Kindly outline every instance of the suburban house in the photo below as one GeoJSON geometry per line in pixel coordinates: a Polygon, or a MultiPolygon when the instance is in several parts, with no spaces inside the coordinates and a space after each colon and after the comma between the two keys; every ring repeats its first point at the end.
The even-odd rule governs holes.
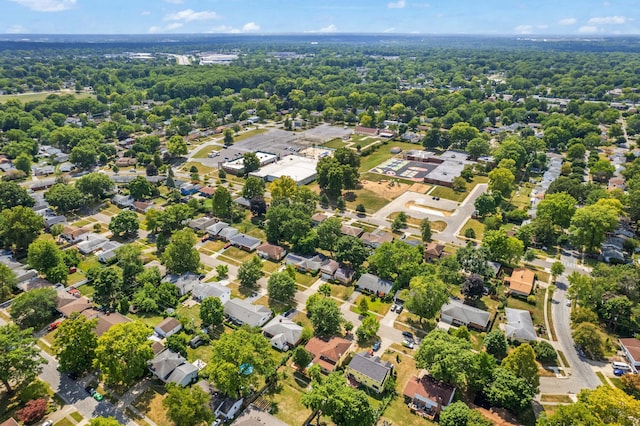
{"type": "Polygon", "coordinates": [[[98,321],[95,330],[97,336],[100,337],[114,325],[124,323],[132,321],[125,316],[117,312],[113,313],[109,313],[98,316],[98,321]]]}
{"type": "Polygon", "coordinates": [[[449,405],[453,400],[455,392],[455,388],[449,384],[436,380],[432,377],[422,370],[418,376],[411,377],[404,389],[403,394],[408,405],[412,412],[422,415],[432,420],[439,414],[441,410],[449,405]]]}
{"type": "Polygon", "coordinates": [[[91,231],[81,227],[74,226],[68,225],[63,226],[63,231],[59,236],[66,241],[71,244],[75,244],[83,240],[82,239],[81,236],[91,231]]]}
{"type": "Polygon", "coordinates": [[[255,305],[245,300],[236,298],[232,298],[228,302],[224,304],[224,313],[230,321],[238,325],[242,325],[246,324],[253,327],[261,327],[271,318],[272,314],[271,310],[264,306],[259,305],[255,305]]]}
{"type": "Polygon", "coordinates": [[[393,283],[382,279],[372,274],[366,273],[361,276],[355,285],[357,289],[376,295],[380,297],[384,297],[391,292],[393,287],[393,283]]]}
{"type": "Polygon", "coordinates": [[[244,401],[243,398],[236,399],[228,397],[219,391],[213,391],[211,394],[211,407],[217,419],[221,418],[228,421],[234,418],[239,412],[244,401]]]}
{"type": "Polygon", "coordinates": [[[537,335],[534,328],[531,316],[529,311],[509,308],[505,308],[505,316],[507,321],[505,325],[505,334],[507,338],[515,340],[526,341],[533,341],[537,340],[537,335]]]}
{"type": "Polygon", "coordinates": [[[377,136],[378,134],[378,129],[376,128],[371,128],[360,126],[355,126],[354,133],[357,134],[371,136],[377,136]]]}
{"type": "Polygon", "coordinates": [[[425,247],[424,253],[424,257],[425,261],[430,262],[441,258],[444,252],[445,246],[434,242],[429,242],[425,247]]]}
{"type": "Polygon", "coordinates": [[[262,410],[251,403],[243,412],[231,425],[234,426],[288,426],[288,425],[267,412],[262,410]]]}
{"type": "Polygon", "coordinates": [[[313,357],[312,363],[319,365],[322,371],[326,374],[331,373],[341,366],[346,358],[350,348],[351,348],[352,342],[343,338],[335,336],[328,340],[324,340],[314,336],[306,345],[305,348],[313,357]]]}
{"type": "Polygon", "coordinates": [[[149,368],[153,374],[165,383],[175,383],[184,387],[197,380],[198,374],[198,370],[194,365],[190,363],[181,355],[168,349],[165,349],[154,357],[149,363],[149,368]]]}
{"type": "Polygon", "coordinates": [[[201,185],[190,183],[185,183],[180,186],[180,191],[181,195],[186,196],[192,195],[198,192],[201,187],[201,185]]]}
{"type": "Polygon", "coordinates": [[[177,319],[172,317],[168,317],[163,320],[154,327],[155,333],[162,338],[167,338],[174,334],[178,332],[182,329],[182,325],[177,319]]]}
{"type": "Polygon", "coordinates": [[[107,238],[101,235],[93,233],[87,233],[82,235],[82,241],[78,243],[77,247],[81,254],[88,255],[99,249],[99,248],[109,240],[107,238]]]}
{"type": "Polygon", "coordinates": [[[215,188],[208,186],[206,186],[201,188],[200,187],[199,194],[202,196],[206,198],[212,198],[215,192],[215,188]]]}
{"type": "Polygon", "coordinates": [[[113,204],[120,208],[130,208],[132,207],[135,200],[132,196],[120,195],[115,195],[111,200],[113,204]]]}
{"type": "Polygon", "coordinates": [[[344,266],[340,266],[336,271],[333,278],[334,280],[339,282],[344,285],[348,285],[353,281],[355,273],[352,269],[350,269],[344,266]]]}
{"type": "Polygon", "coordinates": [[[256,250],[261,244],[261,240],[244,234],[236,234],[228,240],[232,245],[248,252],[252,252],[256,250]]]}
{"type": "Polygon", "coordinates": [[[222,230],[230,226],[229,225],[229,224],[225,222],[219,221],[206,228],[207,232],[210,236],[210,237],[215,239],[220,237],[219,235],[222,230]]]}
{"type": "Polygon", "coordinates": [[[263,258],[277,262],[278,262],[286,255],[286,251],[282,246],[275,245],[268,243],[264,243],[260,245],[256,248],[257,255],[263,258]]]}
{"type": "Polygon", "coordinates": [[[134,211],[141,214],[145,214],[149,210],[153,209],[153,202],[138,201],[134,201],[132,204],[134,211]]]}
{"type": "Polygon", "coordinates": [[[328,218],[328,216],[322,213],[315,213],[311,218],[313,225],[316,226],[321,223],[328,218]]]}
{"type": "Polygon", "coordinates": [[[355,381],[357,384],[365,386],[379,393],[383,391],[386,383],[393,372],[393,364],[387,361],[383,361],[377,356],[372,355],[368,352],[361,352],[354,355],[351,361],[346,368],[347,378],[351,381],[355,381]]]}
{"type": "Polygon", "coordinates": [[[530,295],[535,285],[535,273],[527,268],[517,268],[513,270],[511,277],[505,277],[504,280],[506,284],[510,289],[510,293],[526,297],[530,295]]]}
{"type": "Polygon", "coordinates": [[[180,296],[184,296],[190,292],[194,289],[195,285],[200,283],[200,276],[190,272],[188,272],[179,276],[174,274],[170,274],[166,276],[161,280],[164,282],[169,282],[173,284],[178,288],[180,296]]]}
{"type": "Polygon", "coordinates": [[[20,424],[12,417],[1,423],[0,422],[0,426],[20,426],[20,424]]]}
{"type": "Polygon", "coordinates": [[[363,242],[365,246],[375,249],[385,242],[390,242],[394,240],[394,236],[391,233],[385,232],[374,233],[364,232],[360,238],[363,242]]]}
{"type": "Polygon", "coordinates": [[[202,302],[205,298],[210,297],[218,297],[223,305],[230,300],[231,293],[230,289],[215,282],[210,282],[206,283],[198,282],[192,290],[192,298],[198,302],[202,302]]]}
{"type": "Polygon", "coordinates": [[[270,338],[271,345],[277,349],[282,351],[286,351],[291,348],[296,346],[299,342],[302,336],[303,329],[300,325],[281,315],[277,315],[263,327],[263,331],[266,337],[270,338]]]}
{"type": "Polygon", "coordinates": [[[314,273],[318,272],[322,266],[324,260],[321,256],[317,255],[313,257],[306,257],[290,253],[285,256],[285,261],[287,265],[292,265],[298,270],[303,273],[307,272],[314,273]]]}
{"type": "Polygon", "coordinates": [[[220,230],[219,234],[218,232],[218,237],[223,240],[225,241],[229,241],[240,232],[237,229],[230,226],[229,226],[220,230]]]}
{"type": "Polygon", "coordinates": [[[213,225],[217,222],[217,219],[205,216],[199,218],[191,220],[188,224],[189,228],[200,231],[205,231],[209,227],[213,225]]]}
{"type": "Polygon", "coordinates": [[[358,238],[364,233],[363,229],[358,227],[347,225],[346,224],[341,226],[341,232],[343,235],[352,236],[358,238]]]}
{"type": "Polygon", "coordinates": [[[33,269],[26,269],[24,265],[16,261],[11,254],[5,254],[8,252],[4,252],[0,256],[0,263],[8,267],[15,274],[16,278],[16,282],[19,284],[34,278],[38,276],[37,270],[33,269]]]}
{"type": "Polygon", "coordinates": [[[338,262],[332,259],[328,259],[327,261],[323,263],[320,269],[321,274],[321,278],[325,280],[332,280],[336,272],[340,266],[338,262]]]}
{"type": "Polygon", "coordinates": [[[70,317],[75,312],[81,313],[86,310],[93,308],[93,304],[89,301],[89,299],[83,296],[81,297],[76,297],[70,294],[65,291],[59,291],[56,298],[56,310],[66,318],[70,317]]]}
{"type": "Polygon", "coordinates": [[[244,197],[238,197],[233,200],[234,203],[241,207],[248,209],[250,209],[251,205],[251,204],[250,200],[244,197]]]}
{"type": "Polygon", "coordinates": [[[634,338],[621,338],[619,342],[624,353],[630,364],[636,373],[640,368],[640,339],[634,338]]]}
{"type": "Polygon", "coordinates": [[[107,241],[101,246],[99,251],[97,255],[99,261],[103,263],[107,263],[116,257],[116,252],[123,244],[119,242],[115,241],[107,241]]]}
{"type": "Polygon", "coordinates": [[[458,326],[462,325],[482,331],[486,331],[490,318],[490,313],[486,311],[467,305],[459,301],[452,300],[441,308],[440,317],[441,321],[450,324],[458,326]]]}

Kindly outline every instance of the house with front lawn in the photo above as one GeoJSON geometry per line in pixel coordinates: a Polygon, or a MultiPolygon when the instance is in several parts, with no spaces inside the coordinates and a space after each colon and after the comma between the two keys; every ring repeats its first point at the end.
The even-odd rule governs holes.
{"type": "Polygon", "coordinates": [[[263,327],[263,332],[267,338],[269,338],[272,346],[277,349],[282,351],[286,351],[296,346],[302,337],[303,327],[285,317],[278,315],[263,327]]]}
{"type": "Polygon", "coordinates": [[[354,355],[351,361],[346,368],[346,374],[349,381],[357,385],[361,385],[380,393],[384,390],[386,383],[393,373],[393,364],[387,361],[383,361],[377,356],[373,355],[368,352],[361,352],[354,355]]]}
{"type": "Polygon", "coordinates": [[[482,331],[486,331],[491,315],[489,312],[470,306],[466,305],[460,301],[455,300],[451,300],[441,308],[440,316],[440,320],[446,323],[458,326],[464,325],[466,327],[482,331]]]}
{"type": "Polygon", "coordinates": [[[325,259],[319,255],[311,257],[307,257],[290,253],[286,255],[285,260],[286,265],[292,265],[299,271],[303,273],[311,273],[313,274],[318,272],[324,263],[325,259]]]}
{"type": "Polygon", "coordinates": [[[194,365],[190,363],[181,355],[168,349],[165,349],[154,357],[149,363],[149,368],[154,375],[164,383],[175,383],[184,387],[194,382],[198,376],[198,370],[194,365]]]}
{"type": "Polygon", "coordinates": [[[177,319],[172,317],[168,317],[163,320],[154,327],[155,333],[161,338],[167,338],[174,334],[178,332],[182,329],[182,325],[177,319]]]}
{"type": "Polygon", "coordinates": [[[267,242],[260,245],[256,248],[256,252],[261,258],[266,259],[273,261],[278,262],[287,254],[286,250],[282,247],[277,245],[271,244],[267,242]]]}
{"type": "Polygon", "coordinates": [[[206,228],[207,232],[211,238],[216,239],[222,238],[220,236],[220,232],[224,229],[229,227],[230,225],[229,224],[225,222],[220,221],[213,224],[206,228]]]}
{"type": "Polygon", "coordinates": [[[272,311],[265,306],[255,305],[245,300],[237,298],[233,298],[224,304],[224,314],[230,321],[237,325],[243,325],[245,324],[254,327],[261,327],[272,317],[272,311]]]}
{"type": "Polygon", "coordinates": [[[256,250],[261,244],[261,240],[255,238],[248,235],[239,233],[230,238],[229,241],[232,245],[248,252],[252,252],[256,250]]]}
{"type": "Polygon", "coordinates": [[[210,297],[218,297],[223,305],[230,300],[231,292],[229,288],[219,284],[215,282],[204,283],[199,281],[194,287],[192,291],[192,298],[198,302],[202,302],[205,298],[210,297]]]}
{"type": "Polygon", "coordinates": [[[376,275],[365,273],[358,280],[355,285],[358,290],[376,295],[379,297],[384,297],[391,293],[393,287],[393,283],[382,279],[376,275]]]}
{"type": "Polygon", "coordinates": [[[433,242],[429,242],[425,247],[424,252],[424,259],[428,262],[432,262],[439,259],[443,256],[445,247],[444,245],[433,242]]]}
{"type": "Polygon", "coordinates": [[[504,280],[505,284],[509,287],[510,294],[526,297],[530,295],[534,288],[535,284],[535,273],[529,269],[525,268],[515,268],[510,277],[505,277],[504,280]]]}
{"type": "Polygon", "coordinates": [[[341,337],[334,336],[326,340],[318,337],[314,337],[306,344],[305,348],[313,357],[312,363],[319,365],[323,373],[328,374],[341,367],[347,356],[352,344],[352,342],[341,337]]]}
{"type": "Polygon", "coordinates": [[[416,414],[422,415],[432,420],[446,407],[452,403],[456,389],[449,384],[435,379],[422,370],[418,376],[411,377],[404,388],[403,393],[406,402],[412,412],[416,414]]]}
{"type": "Polygon", "coordinates": [[[217,219],[205,216],[199,218],[191,220],[188,224],[189,228],[199,231],[205,231],[209,227],[213,225],[217,222],[217,219]]]}
{"type": "Polygon", "coordinates": [[[164,282],[170,282],[178,288],[180,296],[183,296],[189,293],[194,289],[196,285],[200,283],[200,276],[190,272],[180,275],[170,274],[165,276],[162,280],[164,282]]]}
{"type": "Polygon", "coordinates": [[[505,333],[506,337],[513,340],[524,341],[533,341],[537,340],[537,335],[532,320],[530,312],[525,310],[509,308],[505,308],[505,318],[506,316],[505,333]]]}
{"type": "Polygon", "coordinates": [[[348,285],[353,281],[355,273],[353,270],[344,266],[340,266],[334,273],[333,279],[344,285],[348,285]]]}

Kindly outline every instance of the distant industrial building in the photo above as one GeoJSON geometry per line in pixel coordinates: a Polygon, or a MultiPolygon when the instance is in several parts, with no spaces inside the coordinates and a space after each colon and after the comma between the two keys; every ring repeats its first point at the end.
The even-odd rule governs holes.
{"type": "Polygon", "coordinates": [[[453,180],[460,175],[465,166],[474,164],[474,162],[468,160],[468,156],[466,153],[454,151],[447,151],[439,155],[429,151],[415,150],[409,150],[404,155],[404,159],[417,162],[425,163],[438,164],[435,168],[428,173],[424,180],[425,183],[433,184],[450,187],[453,185],[453,180]]]}
{"type": "Polygon", "coordinates": [[[291,155],[285,157],[274,163],[261,168],[260,170],[250,173],[250,176],[258,177],[268,182],[273,181],[284,176],[289,176],[299,185],[305,185],[315,180],[317,175],[316,170],[318,162],[316,159],[308,158],[295,155],[291,155]]]}
{"type": "MultiPolygon", "coordinates": [[[[245,174],[244,158],[241,157],[234,160],[228,161],[222,164],[222,169],[229,173],[236,175],[241,175],[245,174]]],[[[276,162],[278,158],[276,155],[268,153],[257,151],[255,153],[258,158],[260,162],[260,167],[276,162]]]]}

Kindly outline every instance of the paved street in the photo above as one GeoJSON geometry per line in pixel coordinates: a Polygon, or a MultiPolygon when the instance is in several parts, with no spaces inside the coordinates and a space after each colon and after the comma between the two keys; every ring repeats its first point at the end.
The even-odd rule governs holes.
{"type": "Polygon", "coordinates": [[[87,394],[80,381],[74,381],[62,374],[57,370],[58,364],[57,360],[42,350],[41,354],[49,362],[43,366],[43,370],[39,378],[49,384],[53,390],[68,404],[72,404],[85,418],[89,419],[100,416],[106,417],[111,416],[115,417],[120,423],[129,426],[135,426],[138,424],[126,416],[122,410],[118,410],[106,399],[100,402],[97,401],[87,394]]]}

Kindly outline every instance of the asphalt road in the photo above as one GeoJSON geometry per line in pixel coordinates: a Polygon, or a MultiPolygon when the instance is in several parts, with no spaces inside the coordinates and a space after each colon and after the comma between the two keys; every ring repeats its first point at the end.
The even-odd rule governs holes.
{"type": "Polygon", "coordinates": [[[43,370],[39,378],[50,385],[53,390],[68,404],[73,405],[85,418],[89,419],[101,416],[105,417],[112,416],[116,418],[121,424],[129,426],[137,426],[137,424],[126,416],[121,410],[117,410],[113,404],[105,399],[100,402],[93,399],[84,389],[81,381],[73,381],[57,370],[58,364],[57,360],[42,350],[41,354],[49,362],[43,366],[43,370]]]}

